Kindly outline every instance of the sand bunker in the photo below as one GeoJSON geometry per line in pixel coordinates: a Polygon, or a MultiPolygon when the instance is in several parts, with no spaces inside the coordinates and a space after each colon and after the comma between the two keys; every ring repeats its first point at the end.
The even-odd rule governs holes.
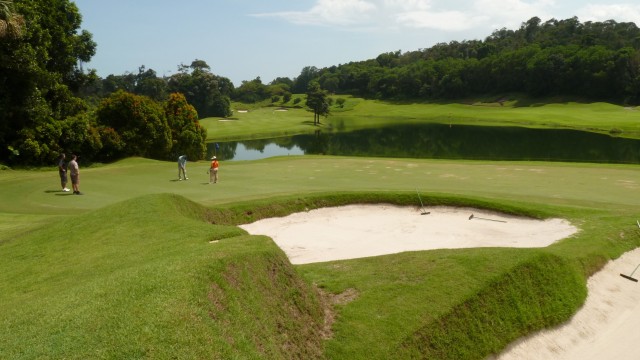
{"type": "MultiPolygon", "coordinates": [[[[432,214],[422,215],[420,209],[383,205],[354,205],[342,207],[325,208],[278,218],[267,219],[241,226],[250,233],[270,236],[285,252],[294,264],[298,264],[381,255],[406,251],[445,248],[492,247],[543,247],[575,233],[577,229],[564,220],[556,219],[541,221],[501,215],[476,209],[439,207],[426,209],[432,214]],[[469,220],[471,213],[475,217],[469,220]]],[[[588,282],[589,295],[583,308],[568,322],[558,328],[544,331],[518,341],[505,350],[497,359],[539,360],[546,359],[584,360],[617,359],[640,359],[636,346],[640,341],[640,332],[636,330],[640,321],[640,284],[620,277],[620,272],[629,275],[640,262],[640,248],[606,264],[602,271],[592,276],[588,282]]],[[[640,279],[640,271],[633,276],[640,279]]]]}
{"type": "Polygon", "coordinates": [[[323,208],[279,218],[264,219],[241,227],[252,234],[269,236],[283,249],[293,264],[299,264],[366,257],[410,251],[448,248],[495,247],[544,247],[573,234],[578,230],[563,219],[534,220],[467,208],[440,207],[427,209],[432,214],[422,215],[420,209],[387,205],[350,205],[341,207],[323,208]],[[468,219],[473,213],[474,219],[468,219]]]}
{"type": "MultiPolygon", "coordinates": [[[[638,327],[640,323],[640,285],[618,275],[621,273],[629,275],[640,262],[640,249],[636,249],[607,264],[602,270],[590,277],[587,284],[588,296],[584,305],[570,321],[557,328],[543,331],[514,343],[496,359],[503,360],[544,360],[548,359],[561,360],[600,360],[604,359],[633,360],[640,358],[640,353],[637,348],[640,338],[638,327]]],[[[640,279],[640,274],[636,273],[633,278],[640,279]]]]}

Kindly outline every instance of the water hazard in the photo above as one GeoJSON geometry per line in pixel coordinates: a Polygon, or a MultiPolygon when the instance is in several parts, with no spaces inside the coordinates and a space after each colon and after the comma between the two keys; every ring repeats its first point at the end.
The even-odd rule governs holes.
{"type": "Polygon", "coordinates": [[[276,156],[315,154],[347,156],[485,160],[552,161],[640,164],[640,140],[629,139],[600,134],[564,129],[532,129],[516,127],[454,126],[429,124],[431,125],[412,125],[338,133],[325,133],[320,131],[315,134],[269,139],[219,143],[217,151],[214,143],[209,144],[208,149],[209,155],[218,154],[223,160],[252,160],[276,156]]]}

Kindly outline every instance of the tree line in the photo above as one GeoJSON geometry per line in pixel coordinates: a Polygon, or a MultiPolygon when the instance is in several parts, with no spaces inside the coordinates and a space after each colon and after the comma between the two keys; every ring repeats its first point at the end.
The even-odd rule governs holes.
{"type": "MultiPolygon", "coordinates": [[[[321,87],[334,93],[350,94],[381,99],[455,99],[481,94],[496,94],[514,92],[540,97],[561,95],[636,105],[640,103],[640,29],[633,23],[619,23],[612,21],[580,23],[576,17],[564,20],[550,20],[543,23],[538,17],[533,17],[516,30],[499,29],[484,40],[458,41],[437,44],[430,48],[402,53],[398,51],[381,54],[375,59],[322,68],[308,67],[302,70],[300,78],[318,81],[321,87]]],[[[305,84],[298,80],[296,85],[301,89],[305,84]]]]}
{"type": "Polygon", "coordinates": [[[330,112],[331,94],[349,94],[378,99],[409,99],[422,101],[433,99],[455,99],[467,96],[519,92],[534,96],[567,95],[634,105],[640,103],[640,32],[634,23],[618,23],[614,21],[581,23],[575,18],[543,22],[535,16],[516,30],[499,29],[484,40],[443,43],[424,49],[402,53],[398,51],[380,54],[377,58],[319,69],[307,65],[295,79],[281,77],[265,85],[260,78],[244,81],[237,87],[227,78],[214,74],[205,61],[196,59],[189,65],[179,65],[177,72],[169,76],[161,75],[143,65],[136,72],[100,78],[94,69],[85,70],[82,66],[94,56],[97,45],[88,31],[79,29],[82,18],[76,5],[70,0],[0,0],[0,161],[9,164],[51,164],[60,152],[78,152],[86,159],[109,162],[126,156],[142,156],[160,159],[172,159],[183,153],[194,159],[201,159],[206,153],[206,134],[198,119],[213,116],[227,117],[232,115],[231,101],[251,103],[269,100],[273,103],[301,106],[299,96],[290,102],[293,94],[307,94],[306,106],[314,113],[314,125],[330,112]]]}

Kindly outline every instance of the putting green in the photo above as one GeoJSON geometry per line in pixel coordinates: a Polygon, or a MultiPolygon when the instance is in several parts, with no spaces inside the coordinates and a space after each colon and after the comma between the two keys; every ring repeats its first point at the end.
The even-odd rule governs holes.
{"type": "Polygon", "coordinates": [[[220,183],[213,185],[208,184],[208,161],[187,163],[188,181],[177,181],[177,167],[176,163],[134,158],[101,167],[81,169],[81,196],[60,192],[56,171],[0,171],[0,183],[4,200],[0,204],[0,212],[13,214],[70,215],[98,208],[137,196],[156,193],[175,193],[208,206],[225,203],[300,193],[304,194],[337,191],[419,191],[425,196],[436,193],[446,193],[487,198],[496,198],[535,203],[575,206],[598,209],[633,210],[640,202],[640,178],[637,166],[592,164],[515,162],[460,161],[317,156],[281,157],[257,161],[221,162],[220,183]]]}

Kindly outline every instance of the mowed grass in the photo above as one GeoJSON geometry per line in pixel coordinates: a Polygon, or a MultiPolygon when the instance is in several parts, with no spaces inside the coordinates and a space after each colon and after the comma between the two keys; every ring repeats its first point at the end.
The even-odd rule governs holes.
{"type": "Polygon", "coordinates": [[[467,161],[320,156],[293,156],[272,158],[258,161],[220,162],[220,183],[209,186],[208,161],[187,163],[188,181],[177,181],[177,163],[131,158],[110,165],[94,168],[81,168],[81,189],[86,195],[80,196],[60,192],[55,170],[38,172],[9,170],[0,172],[3,200],[0,204],[0,214],[75,215],[142,195],[162,193],[173,193],[209,207],[221,204],[280,196],[346,191],[388,191],[414,193],[417,189],[425,196],[436,194],[449,194],[490,199],[506,199],[533,204],[546,204],[625,211],[635,210],[640,202],[640,180],[636,165],[576,164],[570,163],[467,161]]]}
{"type": "Polygon", "coordinates": [[[559,128],[600,133],[636,139],[640,139],[640,109],[604,103],[554,102],[544,103],[529,99],[505,101],[502,106],[492,100],[469,100],[463,103],[405,103],[401,104],[357,98],[349,96],[334,96],[346,100],[342,108],[333,105],[330,117],[323,118],[320,126],[312,126],[312,114],[303,108],[290,108],[286,111],[278,111],[276,107],[254,107],[245,112],[237,112],[238,108],[246,106],[237,106],[231,119],[209,118],[200,121],[208,129],[208,140],[215,141],[253,139],[286,136],[304,133],[312,133],[320,128],[326,131],[349,131],[366,128],[419,123],[433,123],[457,125],[502,126],[519,126],[535,128],[559,128]]]}
{"type": "Polygon", "coordinates": [[[471,161],[307,156],[221,163],[220,184],[208,185],[207,162],[187,163],[190,180],[177,182],[177,163],[134,158],[95,168],[82,169],[81,197],[59,192],[57,171],[0,171],[0,358],[288,358],[373,359],[406,358],[481,359],[530,331],[567,320],[586,297],[585,278],[609,260],[640,245],[640,231],[635,224],[640,200],[640,177],[636,166],[552,163],[471,161]],[[417,207],[417,189],[426,205],[478,206],[538,217],[561,216],[582,229],[577,235],[545,249],[475,249],[426,251],[291,267],[281,250],[267,237],[246,235],[236,224],[321,206],[358,202],[387,202],[417,207]],[[348,301],[336,303],[336,319],[328,340],[321,303],[329,302],[313,290],[313,283],[329,294],[353,294],[348,301]]]}
{"type": "Polygon", "coordinates": [[[285,111],[279,110],[275,107],[264,107],[260,108],[254,108],[246,112],[241,112],[235,111],[233,116],[229,118],[207,118],[199,121],[207,130],[207,138],[213,141],[236,140],[259,139],[273,137],[289,136],[313,132],[313,114],[302,108],[290,108],[285,111]],[[257,128],[261,129],[256,132],[257,128]]]}

